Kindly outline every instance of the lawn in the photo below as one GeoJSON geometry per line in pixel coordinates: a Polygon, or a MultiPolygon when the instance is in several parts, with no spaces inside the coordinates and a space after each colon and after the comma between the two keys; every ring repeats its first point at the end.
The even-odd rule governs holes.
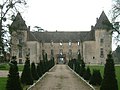
{"type": "MultiPolygon", "coordinates": [[[[0,90],[6,90],[5,87],[6,87],[7,77],[0,77],[0,90]]],[[[10,67],[9,64],[0,64],[0,70],[9,70],[10,67]]],[[[19,72],[20,71],[22,71],[24,67],[22,64],[20,65],[18,65],[19,72]]]]}
{"type": "Polygon", "coordinates": [[[6,86],[7,78],[5,77],[0,77],[0,90],[7,90],[5,88],[6,86]]]}
{"type": "MultiPolygon", "coordinates": [[[[6,64],[7,63],[3,64],[0,64],[0,70],[9,70],[10,67],[8,63],[6,64]]],[[[22,71],[24,67],[24,65],[22,64],[18,64],[18,67],[19,71],[22,71]]]]}
{"type": "MultiPolygon", "coordinates": [[[[95,65],[93,66],[89,66],[92,73],[93,69],[101,70],[100,71],[103,78],[104,70],[104,66],[95,65]]],[[[120,66],[115,66],[116,76],[116,80],[117,78],[118,84],[119,90],[120,90],[120,66]]]]}
{"type": "MultiPolygon", "coordinates": [[[[7,77],[0,77],[0,90],[6,90],[7,77]]],[[[25,90],[30,86],[28,85],[26,86],[24,86],[23,90],[25,90]]]]}

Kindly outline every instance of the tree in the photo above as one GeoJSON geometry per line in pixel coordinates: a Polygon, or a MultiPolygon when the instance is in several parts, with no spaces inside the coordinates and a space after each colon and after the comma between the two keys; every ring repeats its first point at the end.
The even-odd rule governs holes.
{"type": "Polygon", "coordinates": [[[13,20],[14,19],[14,15],[16,11],[17,13],[21,8],[21,7],[26,5],[26,1],[24,0],[1,0],[0,3],[0,46],[2,49],[3,55],[4,53],[4,49],[5,43],[4,44],[3,39],[5,42],[4,38],[4,36],[6,33],[7,32],[9,31],[5,29],[9,27],[9,23],[5,24],[7,23],[3,23],[6,22],[8,20],[13,20]]]}
{"type": "Polygon", "coordinates": [[[78,54],[78,58],[77,59],[80,64],[81,62],[81,55],[79,50],[78,54]]]}
{"type": "Polygon", "coordinates": [[[120,62],[120,46],[118,45],[115,51],[113,51],[112,55],[114,59],[114,63],[115,63],[119,64],[120,62]]]}
{"type": "Polygon", "coordinates": [[[86,70],[84,61],[85,60],[81,59],[80,70],[80,76],[84,77],[83,76],[86,70]]]}
{"type": "Polygon", "coordinates": [[[17,65],[17,61],[16,60],[15,62],[16,58],[17,57],[13,56],[11,62],[9,63],[10,67],[9,71],[8,78],[6,86],[6,90],[23,90],[20,82],[19,74],[17,65]]]}
{"type": "MultiPolygon", "coordinates": [[[[101,85],[102,79],[102,77],[100,73],[100,70],[93,70],[93,73],[90,79],[89,83],[93,85],[101,85]]],[[[105,89],[108,90],[110,89],[105,89]]]]}
{"type": "Polygon", "coordinates": [[[104,70],[104,75],[103,80],[101,85],[100,90],[118,90],[118,86],[115,73],[114,60],[113,60],[111,52],[107,55],[107,57],[106,62],[104,70]]]}
{"type": "Polygon", "coordinates": [[[27,55],[26,59],[23,71],[21,76],[21,80],[22,84],[28,85],[32,85],[33,83],[33,79],[31,74],[30,65],[30,61],[27,55]]]}
{"type": "Polygon", "coordinates": [[[38,80],[39,78],[36,68],[35,63],[33,61],[31,64],[31,70],[32,76],[34,80],[38,80]]]}
{"type": "Polygon", "coordinates": [[[113,1],[112,10],[111,8],[112,14],[112,33],[116,42],[117,45],[118,41],[120,41],[120,31],[119,26],[120,28],[119,22],[120,24],[119,20],[120,14],[120,0],[111,0],[113,1]]]}
{"type": "Polygon", "coordinates": [[[83,76],[83,77],[85,80],[89,80],[91,76],[90,68],[88,66],[87,68],[83,76]]]}
{"type": "Polygon", "coordinates": [[[37,65],[37,72],[39,77],[41,77],[43,75],[41,63],[39,62],[37,65]]]}
{"type": "Polygon", "coordinates": [[[120,1],[118,0],[113,0],[113,4],[112,7],[113,5],[112,10],[112,20],[115,21],[115,19],[119,17],[120,15],[120,1]]]}

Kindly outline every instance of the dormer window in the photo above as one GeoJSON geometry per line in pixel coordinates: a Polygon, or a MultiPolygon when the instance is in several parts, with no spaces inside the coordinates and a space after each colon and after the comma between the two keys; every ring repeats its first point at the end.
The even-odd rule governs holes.
{"type": "Polygon", "coordinates": [[[68,44],[70,47],[72,44],[72,42],[70,40],[68,44]]]}

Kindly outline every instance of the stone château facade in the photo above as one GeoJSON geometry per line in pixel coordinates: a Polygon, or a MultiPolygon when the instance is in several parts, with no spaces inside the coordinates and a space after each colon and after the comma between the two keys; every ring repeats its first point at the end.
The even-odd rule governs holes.
{"type": "Polygon", "coordinates": [[[110,26],[108,26],[110,23],[107,17],[103,11],[99,18],[98,18],[96,23],[95,26],[91,26],[91,30],[89,31],[60,31],[50,32],[46,31],[44,32],[34,31],[30,31],[30,27],[27,27],[27,26],[20,13],[18,13],[15,19],[11,25],[10,29],[11,33],[11,55],[16,55],[18,63],[23,63],[25,60],[26,54],[29,54],[31,62],[33,61],[37,63],[41,60],[42,60],[42,54],[48,53],[47,54],[49,59],[52,57],[54,57],[56,62],[59,63],[66,62],[71,59],[73,58],[77,58],[78,53],[80,52],[82,57],[87,64],[104,64],[108,53],[111,51],[111,42],[112,44],[111,30],[110,26]]]}

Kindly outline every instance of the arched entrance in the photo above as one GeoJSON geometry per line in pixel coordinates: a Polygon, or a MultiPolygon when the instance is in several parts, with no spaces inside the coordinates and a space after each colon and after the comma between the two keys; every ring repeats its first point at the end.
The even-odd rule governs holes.
{"type": "Polygon", "coordinates": [[[66,54],[57,54],[57,64],[65,64],[66,62],[66,54]]]}

